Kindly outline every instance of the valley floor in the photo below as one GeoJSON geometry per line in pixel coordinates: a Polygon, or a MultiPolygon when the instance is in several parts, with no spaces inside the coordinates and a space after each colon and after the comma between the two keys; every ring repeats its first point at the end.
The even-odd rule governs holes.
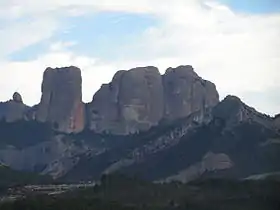
{"type": "Polygon", "coordinates": [[[121,175],[110,175],[108,176],[103,176],[99,184],[65,185],[32,186],[24,187],[26,191],[20,196],[20,191],[10,192],[9,198],[0,203],[0,210],[113,210],[169,210],[173,209],[180,210],[275,210],[280,210],[280,182],[271,180],[245,180],[241,181],[233,180],[210,179],[197,181],[186,184],[175,182],[167,184],[156,184],[135,178],[128,178],[121,175]]]}

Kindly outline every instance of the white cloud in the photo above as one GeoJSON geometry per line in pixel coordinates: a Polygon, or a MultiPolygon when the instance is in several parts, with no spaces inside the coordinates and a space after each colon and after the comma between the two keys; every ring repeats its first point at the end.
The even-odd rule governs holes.
{"type": "MultiPolygon", "coordinates": [[[[280,14],[269,15],[245,14],[236,13],[229,8],[214,1],[194,0],[121,0],[117,1],[113,0],[98,1],[86,0],[63,0],[57,1],[19,0],[7,1],[5,5],[0,5],[0,18],[10,18],[13,23],[16,18],[27,17],[45,17],[29,24],[7,26],[4,30],[0,29],[0,67],[3,71],[8,72],[0,82],[0,101],[9,97],[17,86],[29,103],[38,102],[40,95],[40,85],[42,73],[46,66],[53,66],[76,65],[83,69],[84,91],[84,97],[88,102],[101,83],[109,81],[117,69],[125,69],[143,65],[156,65],[163,71],[169,66],[175,66],[183,64],[192,64],[201,76],[215,82],[222,96],[229,94],[235,94],[241,96],[244,101],[268,113],[280,112],[280,103],[275,98],[280,98],[280,92],[268,97],[269,91],[280,89],[280,26],[280,14]],[[34,43],[46,39],[54,34],[58,27],[62,15],[77,16],[94,11],[120,11],[151,14],[158,18],[159,23],[156,27],[150,28],[140,34],[137,43],[130,43],[119,50],[118,60],[107,62],[101,61],[97,58],[91,58],[78,55],[66,49],[69,44],[63,42],[54,44],[47,54],[39,56],[32,61],[20,62],[9,62],[1,58],[8,54],[34,43]],[[261,94],[260,101],[256,100],[256,91],[261,94]],[[5,82],[13,79],[12,84],[5,82]],[[3,37],[9,33],[8,39],[3,37]],[[31,73],[35,75],[30,78],[31,73]]],[[[79,44],[77,39],[75,44],[79,44]]]]}
{"type": "Polygon", "coordinates": [[[0,28],[0,59],[12,53],[34,44],[51,37],[57,28],[58,24],[55,20],[50,17],[42,17],[37,20],[27,20],[15,23],[15,24],[8,25],[3,28],[0,28]]]}
{"type": "Polygon", "coordinates": [[[41,93],[41,84],[44,70],[48,67],[52,67],[53,68],[63,66],[68,66],[75,65],[82,69],[83,85],[83,96],[84,101],[91,101],[93,95],[97,89],[99,89],[101,81],[105,82],[109,82],[112,78],[116,70],[114,66],[99,63],[97,59],[84,56],[80,56],[67,50],[67,46],[72,43],[68,43],[58,42],[60,43],[55,43],[50,46],[50,50],[45,54],[38,57],[31,61],[11,62],[0,62],[1,69],[5,69],[5,74],[1,74],[0,91],[0,101],[5,101],[11,98],[13,93],[17,91],[21,93],[26,104],[33,105],[39,102],[41,93]]]}
{"type": "MultiPolygon", "coordinates": [[[[165,18],[162,26],[147,30],[140,42],[133,46],[127,49],[127,51],[136,52],[135,58],[141,58],[147,62],[169,65],[192,64],[200,75],[215,82],[222,96],[229,94],[233,94],[241,96],[244,101],[252,105],[260,108],[260,110],[270,113],[275,113],[280,111],[280,103],[270,96],[266,102],[258,102],[263,106],[259,106],[255,100],[251,100],[245,93],[252,92],[259,92],[266,95],[268,90],[280,88],[280,38],[280,15],[247,15],[235,13],[228,8],[217,4],[208,4],[208,8],[198,6],[187,9],[187,7],[182,4],[176,12],[165,13],[165,18]],[[278,111],[274,108],[278,106],[278,111]],[[190,10],[192,12],[183,12],[190,10]],[[271,109],[273,103],[273,109],[271,109]]],[[[280,92],[277,96],[280,98],[280,92]]]]}

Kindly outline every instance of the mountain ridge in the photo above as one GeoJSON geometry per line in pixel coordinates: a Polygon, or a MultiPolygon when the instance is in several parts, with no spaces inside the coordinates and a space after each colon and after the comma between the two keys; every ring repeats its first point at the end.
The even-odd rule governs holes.
{"type": "Polygon", "coordinates": [[[187,182],[200,177],[211,177],[219,176],[233,178],[244,178],[255,174],[270,173],[280,170],[277,160],[280,159],[280,128],[279,117],[271,117],[261,113],[241,101],[238,97],[229,95],[220,101],[215,84],[203,79],[196,74],[192,66],[185,65],[174,68],[168,68],[165,74],[161,75],[156,67],[151,66],[134,68],[127,71],[122,70],[117,72],[110,83],[104,84],[94,96],[92,102],[83,104],[81,86],[82,82],[81,71],[78,67],[47,68],[43,77],[41,102],[33,107],[28,107],[23,104],[23,99],[19,93],[15,93],[12,100],[0,104],[0,157],[0,161],[13,169],[34,172],[51,176],[55,179],[73,182],[84,180],[98,179],[102,174],[109,174],[117,172],[133,175],[138,175],[154,181],[165,180],[176,180],[187,182]],[[10,107],[16,106],[18,112],[14,112],[10,107]],[[255,159],[259,165],[254,163],[255,159]]]}
{"type": "MultiPolygon", "coordinates": [[[[102,85],[100,89],[94,94],[93,99],[90,103],[86,103],[82,102],[82,83],[81,70],[74,66],[58,68],[47,68],[44,73],[41,89],[42,95],[40,103],[32,107],[25,107],[29,110],[14,108],[18,113],[15,119],[11,118],[15,110],[1,114],[0,108],[0,118],[4,118],[10,122],[16,121],[19,119],[34,120],[40,122],[47,122],[52,123],[55,130],[67,133],[77,133],[88,127],[98,133],[106,132],[108,133],[125,135],[147,130],[154,126],[158,125],[160,121],[166,119],[170,121],[185,117],[195,111],[216,105],[219,101],[219,95],[214,84],[209,81],[203,79],[196,74],[192,66],[186,65],[182,65],[175,68],[168,68],[165,74],[160,74],[158,68],[152,66],[142,67],[138,67],[128,70],[122,70],[117,72],[110,83],[102,85]]],[[[20,102],[12,101],[23,106],[22,97],[18,92],[13,95],[19,98],[20,102]]],[[[9,109],[12,105],[8,102],[2,104],[9,109]]]]}

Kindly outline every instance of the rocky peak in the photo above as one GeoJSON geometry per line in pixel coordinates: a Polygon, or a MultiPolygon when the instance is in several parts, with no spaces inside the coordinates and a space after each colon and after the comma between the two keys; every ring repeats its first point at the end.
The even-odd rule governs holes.
{"type": "Polygon", "coordinates": [[[165,75],[170,74],[175,74],[182,77],[199,77],[196,72],[195,72],[193,67],[190,65],[183,65],[179,66],[175,68],[169,67],[166,71],[165,75]]]}
{"type": "Polygon", "coordinates": [[[230,95],[225,97],[223,101],[218,104],[213,110],[213,117],[221,119],[225,121],[228,127],[235,125],[242,122],[250,122],[248,123],[254,122],[262,124],[262,125],[271,127],[272,125],[273,119],[268,116],[264,114],[258,112],[253,108],[247,105],[243,102],[242,103],[241,99],[235,96],[230,95]]]}
{"type": "Polygon", "coordinates": [[[213,111],[214,115],[214,116],[219,117],[225,119],[229,118],[233,115],[235,115],[239,113],[244,107],[245,104],[242,102],[240,98],[236,97],[237,96],[228,95],[215,107],[213,111]]]}
{"type": "Polygon", "coordinates": [[[17,92],[16,91],[13,95],[13,97],[12,97],[14,102],[21,103],[23,103],[22,96],[17,92]]]}
{"type": "Polygon", "coordinates": [[[7,122],[13,122],[21,120],[23,120],[25,116],[25,114],[29,108],[29,107],[24,104],[21,96],[18,92],[15,92],[12,97],[12,98],[13,99],[3,103],[0,103],[0,119],[4,120],[7,122]]]}
{"type": "Polygon", "coordinates": [[[43,78],[42,89],[41,87],[42,95],[41,99],[36,115],[36,120],[43,122],[49,122],[53,124],[54,129],[67,133],[78,132],[84,129],[84,105],[82,102],[82,82],[81,71],[79,68],[72,66],[68,67],[58,68],[53,69],[51,68],[47,68],[44,73],[43,78]]]}
{"type": "Polygon", "coordinates": [[[166,72],[163,76],[163,82],[165,98],[165,119],[173,120],[186,117],[192,113],[201,110],[214,106],[219,102],[219,97],[218,93],[214,84],[206,80],[204,80],[200,77],[195,72],[192,66],[187,65],[185,66],[180,66],[176,68],[168,68],[166,72]]]}
{"type": "Polygon", "coordinates": [[[147,130],[152,126],[157,125],[163,114],[163,91],[161,75],[156,67],[150,66],[146,67],[139,67],[124,71],[125,70],[119,71],[115,74],[111,83],[103,85],[99,91],[95,94],[93,100],[89,105],[89,114],[90,118],[89,120],[90,128],[98,132],[107,132],[117,134],[128,134],[137,132],[140,130],[147,130]]]}
{"type": "Polygon", "coordinates": [[[147,130],[153,126],[158,125],[161,120],[175,120],[186,117],[197,111],[204,110],[215,105],[219,102],[219,97],[214,84],[199,77],[191,66],[180,66],[176,68],[168,68],[164,76],[162,76],[157,68],[152,66],[134,68],[126,71],[122,70],[117,72],[110,83],[102,85],[101,89],[94,95],[93,100],[88,106],[88,112],[90,129],[99,132],[109,132],[115,134],[120,134],[124,135],[137,132],[143,130],[147,130]]]}

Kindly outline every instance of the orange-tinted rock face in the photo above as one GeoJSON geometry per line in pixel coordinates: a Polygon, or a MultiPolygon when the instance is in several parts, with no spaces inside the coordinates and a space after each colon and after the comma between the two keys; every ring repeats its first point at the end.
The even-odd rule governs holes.
{"type": "Polygon", "coordinates": [[[84,105],[82,102],[82,95],[81,84],[82,86],[81,70],[76,67],[66,67],[64,68],[58,68],[54,69],[48,68],[45,70],[43,79],[42,88],[42,94],[41,101],[38,107],[36,114],[36,120],[43,122],[50,122],[56,130],[67,133],[78,132],[84,129],[84,105]]]}
{"type": "Polygon", "coordinates": [[[81,102],[77,104],[75,110],[74,108],[73,113],[71,117],[69,129],[72,131],[77,132],[79,132],[83,130],[85,125],[85,105],[81,102]]]}

